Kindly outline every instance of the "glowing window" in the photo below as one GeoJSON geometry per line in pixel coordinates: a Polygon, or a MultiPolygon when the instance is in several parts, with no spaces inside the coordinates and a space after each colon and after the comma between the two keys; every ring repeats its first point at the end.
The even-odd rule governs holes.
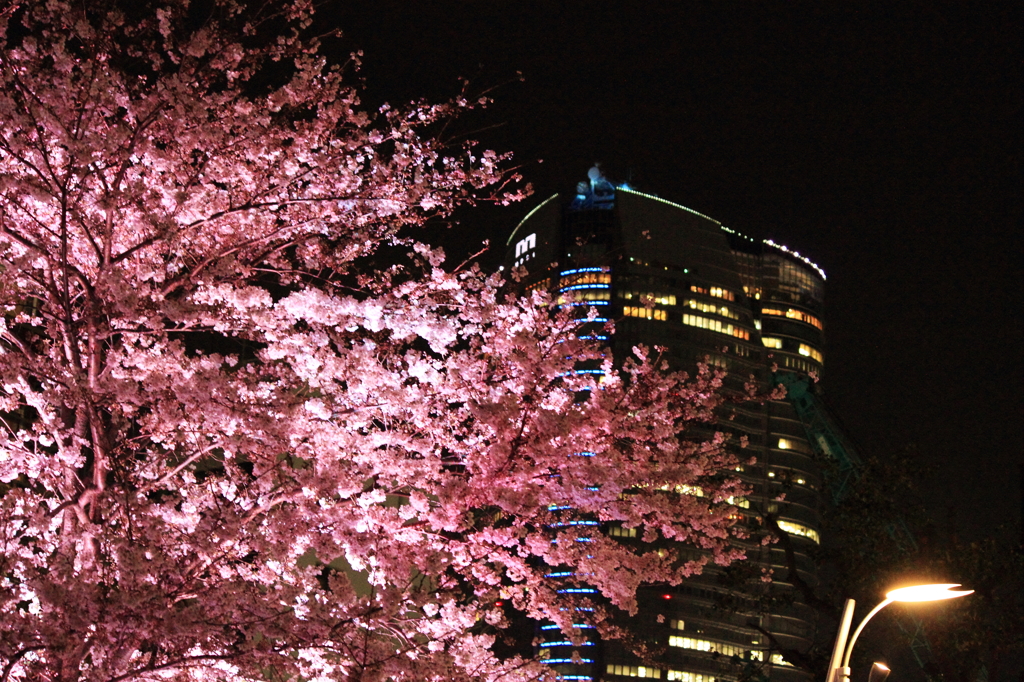
{"type": "Polygon", "coordinates": [[[767,347],[771,348],[780,349],[782,348],[782,339],[778,338],[770,337],[762,337],[762,344],[767,347]]]}
{"type": "Polygon", "coordinates": [[[666,484],[658,488],[661,490],[674,492],[678,494],[684,494],[699,497],[703,497],[704,493],[701,487],[683,484],[678,484],[674,486],[666,484]]]}
{"type": "Polygon", "coordinates": [[[682,648],[706,652],[714,652],[726,656],[744,656],[748,651],[748,649],[733,645],[701,639],[683,636],[671,635],[669,638],[669,646],[682,648]]]}
{"type": "Polygon", "coordinates": [[[566,287],[583,284],[611,284],[611,272],[588,269],[580,271],[568,271],[562,274],[559,283],[559,287],[566,287]]]}
{"type": "MultiPolygon", "coordinates": [[[[610,301],[610,291],[606,289],[604,290],[577,290],[573,289],[571,292],[571,297],[574,303],[578,303],[584,301],[610,301]]],[[[569,296],[561,295],[558,300],[558,304],[564,304],[568,302],[569,296]]]]}
{"type": "Polygon", "coordinates": [[[818,362],[823,364],[823,356],[821,352],[814,348],[806,344],[800,344],[799,349],[799,354],[810,357],[818,362]]]}
{"type": "Polygon", "coordinates": [[[527,292],[531,292],[535,290],[539,290],[543,291],[548,289],[550,285],[550,281],[549,277],[529,285],[525,288],[527,292]]]}
{"type": "Polygon", "coordinates": [[[717,682],[714,676],[702,673],[696,673],[684,671],[670,670],[667,673],[667,680],[678,682],[717,682]]]}
{"type": "Polygon", "coordinates": [[[649,668],[645,666],[615,666],[609,665],[607,669],[608,675],[621,675],[624,677],[646,677],[654,680],[658,680],[662,679],[662,671],[658,668],[649,668]]]}
{"type": "Polygon", "coordinates": [[[645,297],[651,299],[653,303],[660,305],[674,306],[678,303],[675,294],[666,294],[655,292],[629,291],[624,291],[619,295],[623,298],[629,300],[640,300],[645,297]]]}
{"type": "Polygon", "coordinates": [[[776,653],[771,655],[771,663],[778,665],[789,666],[793,665],[786,661],[781,654],[776,653]]]}
{"type": "Polygon", "coordinates": [[[674,619],[670,621],[670,628],[676,630],[685,630],[685,622],[682,620],[678,620],[674,619]]]}
{"type": "Polygon", "coordinates": [[[699,639],[688,637],[674,635],[669,637],[669,646],[708,652],[712,651],[712,642],[708,640],[699,639]]]}
{"type": "Polygon", "coordinates": [[[799,358],[792,357],[787,355],[783,359],[783,363],[786,368],[796,369],[805,372],[809,372],[817,369],[816,365],[806,360],[799,358]]]}
{"type": "Polygon", "coordinates": [[[762,315],[783,316],[789,319],[794,319],[812,325],[819,329],[823,329],[823,325],[819,318],[803,311],[791,308],[785,310],[770,308],[762,308],[762,315]]]}
{"type": "Polygon", "coordinates": [[[780,529],[790,534],[808,538],[817,544],[820,544],[820,538],[817,531],[804,525],[782,520],[777,522],[780,529]]]}
{"type": "MultiPolygon", "coordinates": [[[[608,664],[606,670],[607,674],[633,677],[657,679],[661,679],[661,670],[657,668],[642,666],[634,666],[616,665],[608,664]]],[[[560,679],[567,679],[563,677],[560,679]]]]}
{"type": "Polygon", "coordinates": [[[710,295],[714,297],[721,298],[730,301],[735,301],[735,294],[731,291],[723,288],[717,287],[710,287],[710,295]]]}
{"type": "Polygon", "coordinates": [[[743,497],[737,496],[731,496],[726,499],[726,503],[740,508],[748,509],[750,506],[749,500],[743,497]]]}
{"type": "Polygon", "coordinates": [[[685,325],[692,326],[729,335],[749,341],[749,332],[739,327],[728,323],[724,323],[720,320],[708,318],[696,315],[684,314],[682,320],[685,325]]]}
{"type": "Polygon", "coordinates": [[[641,307],[629,306],[624,306],[623,313],[625,316],[642,318],[650,320],[656,320],[663,321],[667,320],[667,315],[666,311],[641,307]]]}
{"type": "Polygon", "coordinates": [[[637,528],[625,528],[618,526],[612,526],[608,528],[608,535],[612,537],[622,537],[633,538],[637,537],[637,528]]]}
{"type": "Polygon", "coordinates": [[[791,440],[784,438],[780,438],[778,442],[778,449],[793,449],[793,444],[791,440]]]}
{"type": "Polygon", "coordinates": [[[739,321],[740,317],[736,311],[725,306],[720,306],[715,304],[703,302],[693,299],[689,299],[683,303],[692,309],[698,310],[702,312],[716,314],[739,321]]]}

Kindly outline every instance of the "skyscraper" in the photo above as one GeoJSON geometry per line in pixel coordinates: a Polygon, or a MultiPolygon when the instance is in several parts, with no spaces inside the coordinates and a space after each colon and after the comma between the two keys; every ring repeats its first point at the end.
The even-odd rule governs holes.
{"type": "MultiPolygon", "coordinates": [[[[690,208],[607,181],[595,167],[570,198],[555,194],[535,207],[517,226],[508,240],[506,267],[524,266],[529,274],[521,283],[526,289],[543,288],[599,309],[599,319],[615,320],[615,332],[606,340],[617,358],[637,344],[662,347],[672,368],[688,370],[701,360],[728,370],[727,390],[739,391],[751,374],[763,383],[783,381],[799,389],[822,371],[824,359],[823,298],[825,272],[798,253],[774,242],[753,240],[690,208]]],[[[829,447],[828,434],[817,434],[791,399],[735,404],[716,428],[748,438],[747,454],[757,461],[737,472],[751,487],[750,497],[737,501],[737,522],[779,539],[768,546],[752,540],[746,548],[749,561],[730,570],[712,569],[678,587],[652,586],[642,588],[639,613],[627,622],[635,643],[642,643],[649,654],[639,658],[625,643],[593,641],[575,649],[554,627],[541,625],[539,655],[568,679],[585,682],[635,677],[696,682],[725,682],[757,667],[774,679],[797,682],[813,678],[786,659],[787,652],[805,652],[814,638],[816,618],[803,596],[818,583],[810,551],[818,542],[824,482],[817,453],[829,447]],[[760,577],[770,573],[774,582],[769,587],[760,577]]],[[[640,542],[635,531],[611,526],[605,530],[625,542],[640,542]]]]}

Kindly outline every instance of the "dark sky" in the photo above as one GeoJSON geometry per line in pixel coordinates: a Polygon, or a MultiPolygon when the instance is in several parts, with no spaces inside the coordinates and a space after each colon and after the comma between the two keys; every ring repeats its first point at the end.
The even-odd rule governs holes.
{"type": "Polygon", "coordinates": [[[471,94],[494,88],[495,103],[464,124],[485,147],[511,152],[537,193],[522,206],[462,212],[455,243],[474,245],[485,237],[501,244],[526,211],[554,192],[569,192],[596,161],[609,177],[693,208],[753,237],[768,237],[795,248],[822,266],[829,276],[825,392],[861,449],[881,455],[914,444],[935,472],[926,483],[939,529],[969,538],[990,534],[999,523],[1020,527],[1023,407],[1022,402],[1021,20],[1016,2],[731,2],[619,2],[375,0],[325,5],[320,20],[345,31],[342,50],[363,49],[367,103],[445,98],[459,93],[461,76],[469,79],[471,94]]]}

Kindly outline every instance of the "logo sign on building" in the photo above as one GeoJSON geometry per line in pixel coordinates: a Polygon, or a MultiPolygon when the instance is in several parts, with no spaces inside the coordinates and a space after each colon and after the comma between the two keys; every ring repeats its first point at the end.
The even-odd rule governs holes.
{"type": "Polygon", "coordinates": [[[522,265],[527,261],[533,258],[536,254],[536,233],[532,233],[516,243],[515,250],[515,260],[514,265],[517,267],[522,265]]]}

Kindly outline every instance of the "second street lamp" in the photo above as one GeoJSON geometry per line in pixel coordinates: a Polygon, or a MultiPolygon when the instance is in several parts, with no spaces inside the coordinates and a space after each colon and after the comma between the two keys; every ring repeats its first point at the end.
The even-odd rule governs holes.
{"type": "MultiPolygon", "coordinates": [[[[827,682],[850,682],[850,669],[849,665],[853,649],[858,637],[870,619],[881,610],[893,602],[920,602],[944,600],[970,595],[974,590],[953,590],[960,584],[929,584],[911,586],[892,590],[886,593],[886,598],[867,614],[847,642],[855,604],[854,599],[846,599],[844,610],[829,666],[827,682]]],[[[874,669],[871,674],[877,679],[874,669]]],[[[886,675],[889,669],[885,669],[886,675]]]]}

